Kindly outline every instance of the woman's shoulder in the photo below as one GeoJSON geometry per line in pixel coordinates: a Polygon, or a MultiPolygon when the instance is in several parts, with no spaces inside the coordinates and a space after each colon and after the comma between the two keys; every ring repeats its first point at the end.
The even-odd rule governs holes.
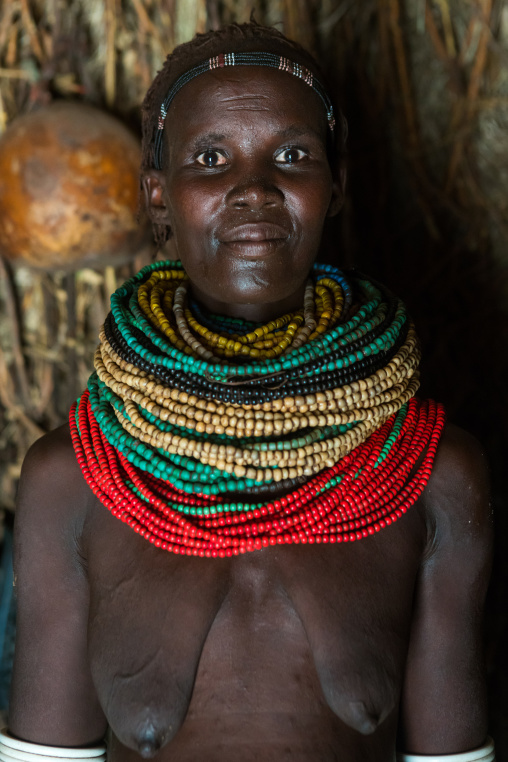
{"type": "Polygon", "coordinates": [[[448,423],[444,428],[437,451],[431,475],[424,494],[424,506],[431,532],[431,546],[434,550],[445,545],[451,550],[455,548],[467,548],[467,552],[477,550],[480,555],[489,554],[492,530],[492,512],[490,500],[490,489],[488,465],[484,449],[475,437],[457,426],[448,423]]]}
{"type": "Polygon", "coordinates": [[[26,485],[37,489],[47,487],[56,493],[61,490],[67,491],[70,489],[76,491],[84,484],[74,450],[68,424],[64,424],[39,438],[29,449],[24,460],[21,476],[21,486],[26,485]]]}
{"type": "Polygon", "coordinates": [[[16,523],[24,527],[45,525],[63,527],[82,525],[92,495],[82,475],[73,447],[68,425],[64,425],[40,437],[30,448],[25,458],[21,473],[16,512],[16,523]]]}
{"type": "Polygon", "coordinates": [[[43,435],[32,444],[28,451],[24,461],[23,470],[40,468],[41,466],[46,467],[52,463],[56,467],[61,459],[68,459],[75,458],[73,445],[68,424],[66,423],[43,435]]]}

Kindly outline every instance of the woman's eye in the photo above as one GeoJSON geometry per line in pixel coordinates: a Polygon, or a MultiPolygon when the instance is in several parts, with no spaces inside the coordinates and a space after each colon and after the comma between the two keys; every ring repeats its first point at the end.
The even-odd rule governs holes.
{"type": "Polygon", "coordinates": [[[278,163],[291,164],[299,162],[307,156],[307,153],[301,149],[295,148],[289,148],[281,150],[276,156],[274,160],[278,163]]]}
{"type": "Polygon", "coordinates": [[[226,163],[226,158],[223,154],[216,150],[210,149],[199,154],[196,158],[198,163],[204,166],[213,168],[214,167],[220,166],[226,163]]]}

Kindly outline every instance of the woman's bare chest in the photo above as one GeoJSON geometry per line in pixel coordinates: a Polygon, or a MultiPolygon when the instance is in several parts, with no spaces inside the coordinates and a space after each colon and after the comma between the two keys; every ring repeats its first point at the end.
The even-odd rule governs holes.
{"type": "Polygon", "coordinates": [[[270,549],[232,560],[213,560],[179,557],[157,550],[115,521],[112,525],[102,517],[99,523],[109,530],[93,542],[89,555],[90,599],[89,649],[92,672],[100,701],[114,734],[128,747],[139,749],[143,742],[156,748],[171,741],[172,752],[187,736],[195,741],[197,728],[230,738],[236,724],[255,738],[276,722],[277,734],[303,732],[306,718],[316,718],[322,736],[324,723],[331,733],[343,727],[370,734],[395,710],[403,674],[416,563],[407,567],[414,533],[398,530],[397,542],[372,543],[370,547],[310,547],[270,549]]]}

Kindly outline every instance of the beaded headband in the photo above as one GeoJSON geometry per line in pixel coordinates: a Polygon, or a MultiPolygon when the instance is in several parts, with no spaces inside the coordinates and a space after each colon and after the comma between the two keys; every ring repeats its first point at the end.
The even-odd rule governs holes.
{"type": "Polygon", "coordinates": [[[323,86],[311,71],[305,67],[285,57],[266,52],[249,52],[245,53],[223,53],[209,58],[182,74],[173,84],[161,105],[157,130],[154,142],[154,161],[155,169],[161,170],[163,166],[163,136],[165,121],[170,104],[182,87],[196,77],[208,71],[229,66],[264,66],[287,72],[300,79],[314,90],[322,101],[326,111],[328,125],[333,136],[336,123],[332,103],[323,86]]]}

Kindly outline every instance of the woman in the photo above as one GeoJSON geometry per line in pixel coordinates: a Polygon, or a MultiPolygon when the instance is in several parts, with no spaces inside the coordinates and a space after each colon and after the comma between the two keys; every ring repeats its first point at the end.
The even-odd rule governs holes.
{"type": "Polygon", "coordinates": [[[372,282],[313,264],[318,255],[325,219],[339,211],[344,191],[342,119],[330,102],[313,58],[274,30],[247,23],[204,35],[174,51],[145,99],[143,186],[146,204],[160,241],[170,237],[182,263],[155,263],[114,294],[88,389],[66,426],[38,441],[26,458],[17,516],[18,638],[10,721],[0,753],[97,758],[109,725],[108,760],[164,760],[369,760],[393,762],[396,746],[407,762],[431,754],[455,760],[494,759],[488,740],[480,629],[481,610],[488,577],[491,536],[485,463],[476,443],[444,421],[440,406],[416,400],[418,347],[403,305],[372,282]]]}

